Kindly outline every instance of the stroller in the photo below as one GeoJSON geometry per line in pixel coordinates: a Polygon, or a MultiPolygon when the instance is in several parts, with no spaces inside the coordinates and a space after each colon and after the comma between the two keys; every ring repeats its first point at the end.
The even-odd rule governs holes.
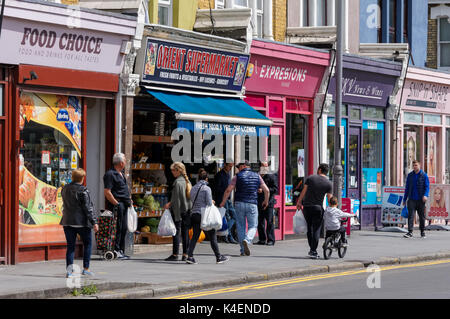
{"type": "Polygon", "coordinates": [[[98,219],[99,231],[94,235],[96,236],[97,250],[101,252],[100,254],[104,259],[109,261],[117,258],[118,257],[117,253],[114,249],[116,236],[117,222],[117,213],[106,210],[101,210],[98,219]]]}

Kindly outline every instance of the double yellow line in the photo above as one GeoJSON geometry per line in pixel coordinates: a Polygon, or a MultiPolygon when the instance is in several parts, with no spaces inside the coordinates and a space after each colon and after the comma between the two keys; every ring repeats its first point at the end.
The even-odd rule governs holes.
{"type": "MultiPolygon", "coordinates": [[[[271,287],[293,284],[323,279],[347,276],[371,272],[366,269],[361,270],[347,271],[346,272],[334,273],[297,278],[286,280],[276,281],[250,285],[212,290],[167,297],[161,299],[188,299],[212,295],[229,293],[241,291],[245,290],[270,288],[271,287]]],[[[383,271],[417,267],[422,267],[450,263],[450,259],[445,259],[447,260],[434,261],[411,264],[388,266],[379,268],[379,271],[383,271]]]]}

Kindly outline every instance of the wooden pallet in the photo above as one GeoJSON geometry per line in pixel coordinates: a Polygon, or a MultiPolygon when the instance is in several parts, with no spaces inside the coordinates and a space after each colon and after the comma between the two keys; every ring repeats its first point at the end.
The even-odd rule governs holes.
{"type": "Polygon", "coordinates": [[[169,236],[170,237],[164,237],[160,236],[155,233],[145,232],[141,232],[140,234],[136,236],[136,238],[135,243],[140,244],[142,244],[146,242],[149,244],[171,244],[173,240],[173,238],[169,236]]]}

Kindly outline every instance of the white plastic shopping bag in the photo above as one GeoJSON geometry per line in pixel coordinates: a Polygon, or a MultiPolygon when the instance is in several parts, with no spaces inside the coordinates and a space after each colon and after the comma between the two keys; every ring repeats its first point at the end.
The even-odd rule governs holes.
{"type": "Polygon", "coordinates": [[[177,232],[176,227],[173,220],[171,215],[170,210],[166,209],[161,217],[160,222],[158,226],[158,229],[157,234],[160,236],[175,236],[176,232],[177,232]]]}
{"type": "Polygon", "coordinates": [[[301,210],[297,210],[293,218],[293,222],[294,232],[296,234],[303,234],[307,233],[307,223],[301,210]]]}
{"type": "Polygon", "coordinates": [[[207,207],[202,212],[201,224],[200,228],[203,230],[208,231],[213,229],[220,230],[222,227],[222,218],[221,214],[219,210],[216,206],[212,205],[207,207]]]}
{"type": "Polygon", "coordinates": [[[134,233],[136,231],[138,224],[138,219],[136,211],[135,211],[133,206],[132,206],[128,208],[127,213],[127,226],[128,230],[130,233],[134,233]]]}

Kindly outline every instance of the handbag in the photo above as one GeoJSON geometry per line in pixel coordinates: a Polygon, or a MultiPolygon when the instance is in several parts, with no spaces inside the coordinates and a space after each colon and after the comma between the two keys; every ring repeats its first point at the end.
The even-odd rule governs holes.
{"type": "Polygon", "coordinates": [[[401,212],[401,217],[406,218],[408,218],[409,217],[409,213],[407,207],[408,206],[404,206],[401,212]]]}
{"type": "Polygon", "coordinates": [[[136,231],[138,224],[138,219],[136,211],[135,211],[133,206],[129,206],[127,210],[127,226],[128,230],[130,233],[134,233],[136,231]]]}

